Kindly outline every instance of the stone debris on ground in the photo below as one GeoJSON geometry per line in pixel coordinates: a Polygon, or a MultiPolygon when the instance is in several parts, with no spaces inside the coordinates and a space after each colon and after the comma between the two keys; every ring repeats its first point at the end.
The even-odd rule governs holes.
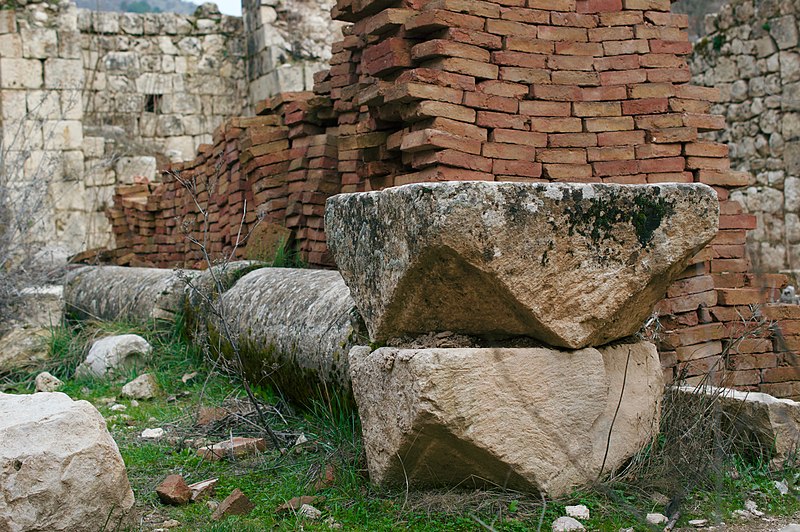
{"type": "Polygon", "coordinates": [[[247,515],[256,507],[245,494],[237,487],[229,496],[222,501],[211,516],[212,520],[219,520],[232,515],[247,515]]]}
{"type": "Polygon", "coordinates": [[[792,523],[782,528],[781,528],[779,532],[800,532],[800,524],[799,524],[792,523]]]}
{"type": "Polygon", "coordinates": [[[681,386],[677,388],[686,398],[698,400],[711,399],[727,418],[733,420],[734,425],[733,430],[745,435],[765,449],[774,449],[774,453],[770,466],[776,469],[780,468],[786,460],[790,459],[795,455],[797,444],[800,440],[800,403],[789,399],[780,399],[764,393],[739,391],[727,388],[706,386],[697,388],[690,386],[681,386]]]}
{"type": "Polygon", "coordinates": [[[588,507],[584,505],[576,505],[572,506],[565,506],[565,513],[570,517],[581,520],[586,520],[590,519],[590,512],[588,507]]]}
{"type": "Polygon", "coordinates": [[[160,388],[154,374],[146,373],[139,376],[122,387],[121,394],[124,397],[134,399],[140,399],[144,400],[153,398],[159,394],[160,388]]]}
{"type": "Polygon", "coordinates": [[[111,405],[109,409],[116,412],[124,411],[128,408],[127,407],[126,405],[117,403],[118,404],[115,404],[111,405]]]}
{"type": "Polygon", "coordinates": [[[780,494],[781,495],[787,495],[789,492],[789,488],[788,483],[784,480],[780,481],[773,481],[773,483],[776,489],[780,494]]]}
{"type": "Polygon", "coordinates": [[[666,524],[669,520],[666,516],[660,513],[647,513],[646,520],[647,524],[654,525],[666,524]]]}
{"type": "Polygon", "coordinates": [[[35,379],[35,388],[36,392],[54,392],[61,388],[64,384],[62,381],[48,372],[40,372],[35,379]]]}
{"type": "Polygon", "coordinates": [[[165,433],[164,429],[159,427],[160,428],[152,428],[144,429],[140,435],[141,439],[149,439],[156,440],[164,437],[165,433]]]}
{"type": "Polygon", "coordinates": [[[182,476],[175,474],[171,474],[164,479],[156,488],[157,495],[162,503],[173,505],[182,505],[192,501],[193,492],[184,480],[182,476]]]}
{"type": "Polygon", "coordinates": [[[27,395],[0,394],[0,465],[0,502],[0,523],[9,530],[66,530],[78,532],[99,530],[122,519],[135,502],[123,460],[101,414],[88,401],[74,401],[61,392],[42,393],[27,395]]]}
{"type": "Polygon", "coordinates": [[[190,372],[192,373],[188,373],[184,374],[181,378],[181,381],[185,384],[186,384],[193,380],[197,377],[198,373],[199,372],[190,372]]]}
{"type": "Polygon", "coordinates": [[[260,452],[265,451],[267,444],[264,438],[233,437],[217,443],[203,447],[197,450],[197,454],[204,459],[216,461],[228,458],[240,458],[260,452]]]}
{"type": "Polygon", "coordinates": [[[95,377],[102,378],[112,374],[130,371],[144,366],[152,351],[152,346],[141,336],[133,334],[127,334],[107,337],[97,340],[93,343],[85,360],[78,367],[74,373],[77,378],[95,377]]]}
{"type": "Polygon", "coordinates": [[[707,526],[708,524],[708,520],[706,519],[693,519],[695,520],[690,520],[689,519],[688,524],[696,528],[702,528],[707,526]]]}
{"type": "Polygon", "coordinates": [[[552,532],[560,532],[581,531],[586,529],[576,518],[566,516],[562,516],[555,520],[552,524],[552,532]]]}
{"type": "Polygon", "coordinates": [[[193,502],[201,498],[213,496],[215,492],[216,485],[218,484],[218,478],[213,478],[191,484],[188,486],[191,492],[191,499],[193,502]]]}
{"type": "Polygon", "coordinates": [[[604,472],[612,472],[645,445],[658,431],[659,407],[663,391],[663,375],[655,345],[645,342],[569,351],[551,348],[437,349],[412,350],[360,347],[352,349],[349,358],[354,397],[359,409],[370,478],[377,485],[422,487],[459,484],[476,479],[522,491],[538,491],[554,497],[567,494],[576,486],[595,481],[604,472]],[[605,445],[614,420],[610,446],[605,445]]]}
{"type": "Polygon", "coordinates": [[[320,504],[327,499],[323,496],[298,496],[290,499],[276,508],[276,513],[285,513],[299,510],[304,505],[309,505],[320,504]]]}
{"type": "Polygon", "coordinates": [[[760,517],[764,516],[764,512],[760,511],[755,501],[747,499],[744,504],[745,509],[756,517],[760,517]]]}
{"type": "Polygon", "coordinates": [[[412,183],[375,192],[336,195],[326,202],[326,231],[328,243],[341,273],[368,328],[371,342],[382,342],[397,336],[447,331],[472,335],[529,336],[554,346],[576,349],[604,344],[636,333],[675,277],[683,271],[689,259],[718,233],[719,201],[713,188],[700,184],[620,185],[604,184],[486,182],[412,183]],[[657,212],[657,219],[645,229],[635,222],[638,216],[650,216],[657,212]],[[602,229],[598,229],[600,212],[604,213],[602,229]],[[375,259],[389,256],[391,261],[375,259]]]}
{"type": "Polygon", "coordinates": [[[320,510],[313,506],[308,504],[302,504],[297,513],[303,517],[313,520],[321,519],[322,513],[320,510]]]}

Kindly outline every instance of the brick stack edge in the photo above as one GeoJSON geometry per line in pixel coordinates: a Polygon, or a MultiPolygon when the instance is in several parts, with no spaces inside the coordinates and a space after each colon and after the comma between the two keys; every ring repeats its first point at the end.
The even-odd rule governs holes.
{"type": "Polygon", "coordinates": [[[197,218],[198,208],[180,181],[197,183],[198,201],[210,211],[210,250],[216,253],[232,248],[247,199],[244,235],[256,220],[256,212],[294,231],[294,240],[309,265],[331,267],[324,241],[322,218],[325,198],[335,193],[372,190],[414,182],[450,180],[635,183],[702,182],[717,189],[721,206],[720,233],[713,243],[699,253],[657,307],[661,326],[658,342],[667,378],[686,377],[693,383],[710,373],[712,382],[787,397],[800,397],[800,373],[794,358],[800,344],[800,305],[770,304],[787,280],[781,275],[752,273],[745,249],[747,231],[755,228],[756,220],[728,197],[731,189],[752,183],[751,175],[730,170],[727,145],[702,139],[702,133],[726,127],[724,117],[709,115],[710,103],[718,98],[717,89],[692,86],[685,56],[692,52],[686,31],[688,17],[670,13],[670,0],[340,0],[333,12],[334,18],[352,23],[334,46],[329,70],[315,74],[315,92],[282,95],[262,104],[257,117],[233,119],[216,133],[214,146],[203,146],[196,161],[170,168],[163,184],[120,187],[111,213],[117,242],[116,261],[168,267],[190,265],[202,258],[180,230],[182,224],[197,218]]]}

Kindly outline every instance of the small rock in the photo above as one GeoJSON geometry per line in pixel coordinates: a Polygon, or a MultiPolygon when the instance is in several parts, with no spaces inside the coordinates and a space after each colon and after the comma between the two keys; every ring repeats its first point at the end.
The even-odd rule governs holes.
{"type": "Polygon", "coordinates": [[[590,512],[588,508],[584,505],[577,505],[573,506],[566,506],[565,509],[567,516],[572,517],[576,519],[583,520],[588,520],[590,517],[590,512]]]}
{"type": "Polygon", "coordinates": [[[332,517],[334,516],[330,516],[324,520],[325,525],[332,529],[340,529],[342,528],[342,524],[335,521],[336,520],[332,517]]]}
{"type": "Polygon", "coordinates": [[[635,532],[635,530],[633,527],[630,527],[626,528],[622,528],[617,532],[635,532]]]}
{"type": "Polygon", "coordinates": [[[573,518],[567,516],[563,516],[555,520],[552,525],[552,532],[559,532],[578,531],[585,530],[584,526],[580,522],[573,518]]]}
{"type": "Polygon", "coordinates": [[[214,478],[194,483],[188,486],[191,491],[191,500],[194,501],[206,496],[210,496],[214,494],[215,488],[218,482],[218,478],[214,478]]]}
{"type": "Polygon", "coordinates": [[[174,505],[182,505],[187,503],[191,500],[192,492],[182,476],[174,474],[166,477],[156,489],[156,491],[162,503],[174,505]]]}
{"type": "Polygon", "coordinates": [[[84,362],[75,370],[75,376],[80,378],[91,377],[104,377],[108,374],[132,369],[136,367],[142,367],[152,352],[152,347],[143,337],[133,334],[128,334],[103,338],[94,342],[84,362]]]}
{"type": "Polygon", "coordinates": [[[133,407],[137,407],[139,406],[139,402],[137,400],[133,399],[130,402],[130,406],[133,407]]]}
{"type": "Polygon", "coordinates": [[[786,495],[789,493],[789,489],[788,484],[785,480],[781,481],[774,481],[774,485],[775,487],[781,495],[786,495]]]}
{"type": "Polygon", "coordinates": [[[307,437],[303,434],[301,433],[297,438],[295,442],[295,446],[298,446],[308,442],[308,441],[307,437]]]}
{"type": "Polygon", "coordinates": [[[751,513],[745,510],[739,509],[733,511],[733,514],[739,518],[740,519],[746,520],[750,519],[754,517],[751,513]]]}
{"type": "Polygon", "coordinates": [[[217,461],[229,457],[241,457],[266,450],[266,441],[262,438],[254,438],[234,437],[227,440],[208,446],[203,447],[197,450],[197,454],[205,459],[217,461]]]}
{"type": "Polygon", "coordinates": [[[700,528],[705,527],[708,523],[709,522],[705,519],[693,519],[695,520],[690,520],[689,519],[688,524],[696,528],[700,528]]]}
{"type": "Polygon", "coordinates": [[[303,504],[298,511],[300,515],[306,518],[314,520],[319,519],[322,515],[321,511],[315,507],[308,504],[303,504]]]}
{"type": "Polygon", "coordinates": [[[148,428],[143,431],[140,436],[143,439],[159,439],[164,436],[165,432],[163,428],[158,428],[150,429],[148,428]]]}
{"type": "Polygon", "coordinates": [[[746,500],[744,504],[746,510],[755,516],[760,517],[764,515],[764,512],[759,511],[757,505],[754,501],[750,500],[746,500]]]}
{"type": "Polygon", "coordinates": [[[182,524],[178,521],[173,519],[171,519],[162,523],[161,527],[165,529],[168,529],[177,527],[181,525],[182,524]]]}
{"type": "Polygon", "coordinates": [[[218,501],[213,500],[210,500],[206,501],[206,506],[213,512],[217,510],[220,504],[218,501]]]}
{"type": "Polygon", "coordinates": [[[325,501],[325,497],[321,496],[301,496],[299,497],[294,497],[276,508],[276,513],[281,513],[299,510],[304,505],[314,505],[325,501]]]}
{"type": "Polygon", "coordinates": [[[151,399],[157,395],[159,390],[158,384],[155,378],[152,374],[146,373],[127,383],[121,390],[121,396],[134,399],[151,399]]]}
{"type": "Polygon", "coordinates": [[[196,372],[192,372],[190,373],[184,374],[181,379],[184,384],[185,384],[197,377],[198,373],[196,372]]]}
{"type": "Polygon", "coordinates": [[[212,515],[212,520],[219,520],[230,515],[245,515],[251,512],[256,507],[240,489],[236,488],[217,508],[212,515]]]}
{"type": "Polygon", "coordinates": [[[647,523],[651,525],[657,525],[664,524],[668,522],[668,518],[664,515],[660,513],[648,513],[646,517],[647,523]]]}
{"type": "Polygon", "coordinates": [[[53,392],[62,387],[64,383],[59,379],[48,372],[40,372],[35,379],[35,388],[36,392],[53,392]]]}
{"type": "Polygon", "coordinates": [[[118,411],[124,411],[128,408],[125,405],[121,404],[113,404],[110,408],[110,410],[117,412],[118,411]]]}

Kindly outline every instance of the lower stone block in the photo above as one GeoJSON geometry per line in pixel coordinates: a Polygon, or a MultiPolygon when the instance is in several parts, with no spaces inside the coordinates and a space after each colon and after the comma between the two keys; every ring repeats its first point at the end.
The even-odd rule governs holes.
{"type": "Polygon", "coordinates": [[[615,470],[657,434],[663,385],[661,367],[655,346],[644,342],[568,351],[546,348],[492,348],[410,349],[354,347],[349,356],[353,392],[360,412],[370,476],[375,484],[403,486],[494,486],[558,496],[615,470]]]}

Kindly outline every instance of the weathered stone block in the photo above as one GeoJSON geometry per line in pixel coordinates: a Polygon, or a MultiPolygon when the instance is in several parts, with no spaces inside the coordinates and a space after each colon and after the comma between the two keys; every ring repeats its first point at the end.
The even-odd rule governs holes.
{"type": "Polygon", "coordinates": [[[769,32],[774,39],[779,49],[784,50],[798,46],[798,30],[794,15],[786,15],[781,17],[774,19],[769,22],[769,32]]]}
{"type": "Polygon", "coordinates": [[[0,88],[7,89],[18,89],[22,88],[31,89],[35,89],[41,87],[43,82],[42,69],[42,65],[41,61],[33,59],[24,59],[0,57],[0,88]]]}
{"type": "Polygon", "coordinates": [[[66,89],[81,90],[84,86],[84,71],[81,59],[66,59],[50,58],[44,61],[44,80],[46,88],[59,89],[66,89]]]}
{"type": "Polygon", "coordinates": [[[0,520],[7,530],[70,530],[78,532],[101,530],[110,523],[119,523],[124,514],[134,505],[134,495],[129,484],[124,463],[100,413],[87,401],[74,401],[62,393],[38,393],[31,395],[0,394],[0,463],[5,464],[0,473],[0,520]]]}
{"type": "Polygon", "coordinates": [[[444,330],[491,337],[530,336],[552,345],[576,348],[601,344],[636,333],[675,275],[682,271],[688,259],[717,233],[719,205],[715,192],[708,186],[672,184],[657,186],[453,182],[406,185],[377,192],[338,195],[328,199],[325,218],[328,244],[375,342],[398,336],[444,330]]]}
{"type": "Polygon", "coordinates": [[[488,485],[558,496],[616,470],[657,433],[663,375],[655,346],[643,342],[571,351],[541,348],[449,349],[399,350],[385,347],[372,352],[368,347],[355,347],[349,355],[353,390],[360,414],[371,481],[383,485],[440,486],[488,485]]]}
{"type": "Polygon", "coordinates": [[[151,181],[155,181],[156,171],[156,157],[144,156],[138,157],[120,157],[115,164],[115,169],[118,183],[133,183],[135,177],[144,177],[151,181]]]}

